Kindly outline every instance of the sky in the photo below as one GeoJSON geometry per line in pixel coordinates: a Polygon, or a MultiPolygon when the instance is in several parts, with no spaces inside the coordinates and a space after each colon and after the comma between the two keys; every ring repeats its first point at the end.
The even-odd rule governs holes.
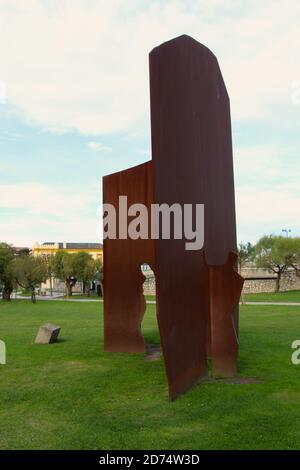
{"type": "Polygon", "coordinates": [[[109,0],[0,0],[0,240],[20,246],[31,246],[37,241],[81,241],[98,242],[101,238],[102,176],[148,161],[151,157],[148,52],[161,43],[182,34],[188,34],[211,49],[217,56],[231,101],[238,242],[255,241],[264,234],[282,234],[282,228],[291,229],[292,236],[300,236],[300,63],[299,0],[212,0],[109,0]]]}

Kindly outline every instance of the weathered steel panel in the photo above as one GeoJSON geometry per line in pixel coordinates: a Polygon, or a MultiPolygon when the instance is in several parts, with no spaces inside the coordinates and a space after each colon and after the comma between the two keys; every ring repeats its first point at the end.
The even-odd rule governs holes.
{"type": "MultiPolygon", "coordinates": [[[[147,263],[154,268],[154,243],[152,239],[144,240],[140,239],[134,240],[128,239],[104,239],[104,246],[104,332],[104,346],[106,351],[117,352],[145,352],[145,346],[144,339],[141,332],[141,324],[145,309],[145,300],[143,294],[143,277],[140,267],[142,263],[147,263]]],[[[119,220],[119,195],[126,195],[128,199],[128,206],[134,203],[142,203],[148,206],[153,202],[153,184],[152,161],[139,166],[103,177],[103,202],[113,204],[117,211],[117,220],[119,220]]],[[[117,222],[117,234],[119,227],[117,222]]]]}
{"type": "Polygon", "coordinates": [[[229,99],[216,58],[208,49],[188,36],[181,36],[154,49],[150,55],[150,83],[151,105],[152,161],[104,178],[104,202],[113,204],[118,209],[120,195],[128,195],[128,205],[141,202],[150,209],[151,203],[166,204],[205,204],[205,226],[204,247],[195,251],[186,250],[185,239],[152,240],[108,239],[104,240],[104,287],[105,351],[144,352],[145,346],[140,327],[145,308],[142,292],[142,275],[140,269],[142,263],[150,263],[156,275],[157,297],[157,315],[169,389],[169,398],[173,399],[207,375],[207,354],[212,356],[213,372],[217,375],[231,375],[236,373],[237,351],[238,300],[242,286],[242,280],[235,270],[236,231],[229,99]]]}
{"type": "Polygon", "coordinates": [[[238,334],[235,323],[236,307],[238,303],[243,284],[243,279],[235,270],[237,254],[230,252],[226,265],[220,266],[209,266],[210,314],[209,326],[210,330],[208,340],[210,343],[210,355],[212,362],[212,372],[214,376],[229,377],[236,375],[237,371],[238,345],[238,334]]]}
{"type": "Polygon", "coordinates": [[[150,73],[152,152],[154,167],[154,199],[156,203],[205,204],[205,238],[203,250],[186,251],[184,240],[158,240],[156,244],[157,268],[157,298],[162,347],[167,356],[166,363],[171,399],[206,375],[206,334],[210,300],[208,275],[203,253],[208,265],[222,266],[227,263],[229,252],[236,249],[235,214],[229,100],[216,58],[208,49],[188,36],[182,36],[156,47],[150,54],[150,73]]]}

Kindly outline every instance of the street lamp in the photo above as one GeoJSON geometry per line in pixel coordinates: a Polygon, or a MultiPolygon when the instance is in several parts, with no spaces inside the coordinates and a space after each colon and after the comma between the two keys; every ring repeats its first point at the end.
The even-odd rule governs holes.
{"type": "Polygon", "coordinates": [[[286,236],[289,237],[289,233],[291,232],[291,229],[282,229],[282,232],[286,233],[286,236]]]}

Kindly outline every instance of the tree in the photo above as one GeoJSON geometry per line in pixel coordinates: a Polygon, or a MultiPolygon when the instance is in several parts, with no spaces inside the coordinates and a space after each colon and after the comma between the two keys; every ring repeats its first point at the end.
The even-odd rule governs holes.
{"type": "Polygon", "coordinates": [[[73,263],[74,269],[75,274],[76,272],[76,277],[79,281],[83,283],[83,293],[87,292],[86,291],[86,285],[93,280],[93,274],[95,270],[94,263],[92,256],[88,252],[80,251],[74,255],[73,263]]]}
{"type": "Polygon", "coordinates": [[[275,292],[280,292],[280,283],[282,275],[292,263],[293,257],[293,239],[286,238],[288,237],[269,235],[271,236],[263,236],[257,243],[255,247],[255,260],[256,266],[267,270],[276,274],[276,281],[275,292]]]}
{"type": "Polygon", "coordinates": [[[245,264],[253,259],[254,252],[254,248],[256,248],[249,242],[245,243],[239,243],[238,248],[238,266],[239,272],[240,274],[242,269],[245,265],[245,264]]]}
{"type": "Polygon", "coordinates": [[[97,258],[95,261],[95,265],[96,267],[97,273],[102,273],[103,271],[103,263],[101,258],[97,258]]]}
{"type": "Polygon", "coordinates": [[[103,296],[103,263],[101,258],[97,258],[95,261],[96,268],[95,281],[96,279],[99,283],[100,285],[99,287],[99,291],[97,288],[97,292],[99,296],[103,296]]]}
{"type": "Polygon", "coordinates": [[[18,257],[13,261],[12,268],[14,278],[17,284],[21,287],[27,290],[31,290],[31,299],[34,304],[36,302],[35,289],[43,282],[47,281],[47,268],[46,264],[44,260],[40,258],[31,256],[23,256],[18,257]]]}
{"type": "MultiPolygon", "coordinates": [[[[241,275],[242,270],[246,263],[253,259],[254,251],[254,247],[250,242],[244,243],[240,242],[238,246],[238,270],[241,275]]],[[[244,299],[243,292],[241,294],[241,299],[242,303],[244,303],[244,299]]]]}
{"type": "Polygon", "coordinates": [[[72,296],[72,290],[76,283],[77,282],[74,259],[75,255],[67,253],[68,252],[58,251],[54,256],[52,262],[52,268],[54,277],[61,280],[65,282],[66,290],[68,296],[72,296]]]}
{"type": "Polygon", "coordinates": [[[6,301],[11,301],[11,294],[13,290],[14,286],[14,278],[12,270],[12,263],[14,259],[14,255],[15,255],[13,247],[5,243],[0,243],[0,282],[2,289],[2,299],[6,301]]]}
{"type": "Polygon", "coordinates": [[[16,257],[17,256],[29,255],[30,253],[30,249],[25,247],[24,247],[23,248],[17,249],[15,253],[16,257]]]}
{"type": "MultiPolygon", "coordinates": [[[[100,268],[102,270],[102,265],[101,261],[93,259],[91,255],[85,252],[78,252],[74,257],[74,270],[76,274],[77,279],[83,283],[83,292],[86,293],[86,286],[95,280],[96,275],[100,268]]],[[[89,297],[90,293],[90,289],[88,289],[87,294],[89,297]]]]}
{"type": "Polygon", "coordinates": [[[45,261],[47,272],[47,279],[49,279],[50,283],[50,295],[53,296],[53,261],[54,255],[52,254],[45,254],[47,255],[43,255],[43,260],[45,261]]]}
{"type": "Polygon", "coordinates": [[[295,271],[296,274],[299,279],[300,277],[300,239],[299,237],[295,237],[293,238],[289,238],[290,242],[292,246],[292,251],[293,253],[290,265],[295,271]]]}
{"type": "MultiPolygon", "coordinates": [[[[83,275],[83,282],[85,286],[95,280],[95,278],[97,271],[96,265],[94,260],[93,259],[89,259],[91,260],[88,260],[84,268],[83,275]]],[[[88,288],[87,295],[90,296],[90,288],[88,288]]]]}

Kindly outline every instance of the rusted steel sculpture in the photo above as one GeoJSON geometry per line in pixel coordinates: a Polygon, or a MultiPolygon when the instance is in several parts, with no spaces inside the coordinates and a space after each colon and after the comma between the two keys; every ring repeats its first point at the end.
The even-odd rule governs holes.
{"type": "Polygon", "coordinates": [[[236,271],[236,229],[230,112],[229,100],[217,60],[211,51],[190,37],[185,35],[162,44],[150,53],[150,83],[151,105],[152,161],[105,177],[103,187],[104,202],[113,204],[118,211],[118,199],[120,195],[128,196],[128,204],[143,203],[150,209],[152,203],[161,204],[205,204],[204,247],[197,251],[186,251],[184,239],[119,239],[104,239],[104,292],[105,350],[113,352],[145,352],[145,344],[141,331],[141,324],[145,309],[140,264],[147,263],[152,267],[156,277],[156,288],[157,316],[163,354],[168,381],[170,400],[200,381],[207,375],[207,357],[211,356],[213,375],[232,376],[236,374],[238,347],[238,303],[243,281],[236,271]]]}

